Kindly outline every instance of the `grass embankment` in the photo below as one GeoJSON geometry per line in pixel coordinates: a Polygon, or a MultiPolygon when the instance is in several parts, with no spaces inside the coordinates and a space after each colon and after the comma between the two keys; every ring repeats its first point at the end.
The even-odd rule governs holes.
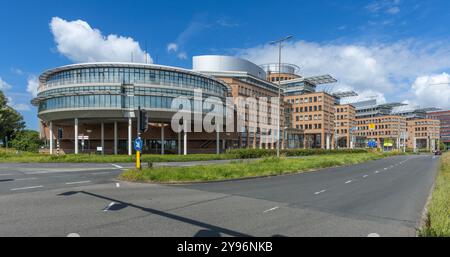
{"type": "Polygon", "coordinates": [[[443,154],[441,161],[440,171],[436,181],[434,192],[433,191],[431,202],[429,203],[427,221],[425,226],[420,233],[421,236],[430,237],[450,237],[450,152],[448,152],[443,154]]]}
{"type": "MultiPolygon", "coordinates": [[[[53,156],[41,154],[21,152],[17,154],[15,150],[10,150],[7,152],[0,151],[0,163],[130,163],[135,162],[135,156],[119,155],[89,155],[85,154],[75,155],[69,155],[53,156]]],[[[220,160],[263,158],[276,155],[276,150],[240,149],[238,150],[232,150],[220,155],[212,154],[207,154],[177,155],[154,155],[144,154],[142,157],[142,163],[153,162],[184,162],[197,161],[220,160]]],[[[368,152],[365,150],[332,150],[328,151],[319,149],[309,150],[300,149],[298,150],[286,150],[282,152],[283,155],[288,156],[304,156],[337,153],[357,153],[368,152]]]]}
{"type": "Polygon", "coordinates": [[[124,180],[135,182],[179,183],[200,182],[206,182],[257,177],[289,174],[298,173],[330,167],[350,165],[378,159],[399,154],[400,153],[379,153],[371,152],[369,153],[357,153],[318,155],[295,159],[277,158],[271,157],[259,161],[248,163],[240,161],[228,164],[188,167],[163,167],[150,169],[148,168],[141,171],[133,170],[128,170],[119,177],[124,180]]]}

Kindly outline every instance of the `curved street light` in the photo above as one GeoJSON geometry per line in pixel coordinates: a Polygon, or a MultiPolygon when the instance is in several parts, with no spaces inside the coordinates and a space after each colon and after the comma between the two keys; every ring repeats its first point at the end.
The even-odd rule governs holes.
{"type": "Polygon", "coordinates": [[[293,36],[291,35],[278,40],[270,42],[270,45],[278,45],[279,47],[279,60],[278,72],[279,76],[278,83],[278,111],[278,121],[277,144],[277,156],[279,159],[280,155],[280,143],[281,115],[281,66],[282,60],[281,62],[282,56],[282,50],[283,42],[287,41],[293,38],[293,36]]]}

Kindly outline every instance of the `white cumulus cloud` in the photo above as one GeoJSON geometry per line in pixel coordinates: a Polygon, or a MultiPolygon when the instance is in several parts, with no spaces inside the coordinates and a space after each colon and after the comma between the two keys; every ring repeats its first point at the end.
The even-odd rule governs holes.
{"type": "Polygon", "coordinates": [[[0,90],[8,90],[12,88],[12,86],[5,81],[0,77],[0,90]]]}
{"type": "MultiPolygon", "coordinates": [[[[418,104],[425,104],[425,99],[416,97],[411,94],[412,86],[415,79],[426,74],[434,74],[438,71],[450,69],[450,44],[443,42],[426,43],[415,40],[393,42],[389,44],[373,43],[369,44],[361,43],[344,44],[340,43],[319,43],[300,41],[287,43],[284,47],[282,54],[283,62],[291,63],[301,66],[301,76],[312,76],[326,74],[333,75],[339,82],[334,86],[333,91],[354,90],[361,95],[359,99],[376,98],[381,102],[388,101],[397,101],[401,102],[405,100],[418,101],[418,104]]],[[[276,46],[262,45],[246,49],[240,49],[236,55],[250,60],[258,64],[278,62],[278,50],[276,46]]]]}
{"type": "Polygon", "coordinates": [[[450,108],[450,75],[447,73],[440,74],[436,74],[423,76],[418,77],[413,84],[411,89],[414,96],[414,102],[419,104],[423,107],[431,107],[450,108]]]}
{"type": "Polygon", "coordinates": [[[170,43],[169,45],[168,43],[167,50],[169,52],[177,52],[178,50],[178,45],[175,43],[170,43]]]}
{"type": "Polygon", "coordinates": [[[112,34],[105,36],[100,30],[93,28],[86,22],[82,20],[71,21],[67,21],[58,17],[55,17],[51,19],[50,28],[57,46],[57,50],[63,55],[75,62],[129,62],[133,58],[134,62],[140,62],[142,63],[146,61],[152,63],[153,61],[150,55],[146,53],[134,39],[130,37],[125,37],[112,34]]]}
{"type": "Polygon", "coordinates": [[[34,97],[36,97],[38,93],[39,82],[37,77],[32,76],[32,77],[29,78],[27,82],[27,92],[28,92],[34,97]]]}

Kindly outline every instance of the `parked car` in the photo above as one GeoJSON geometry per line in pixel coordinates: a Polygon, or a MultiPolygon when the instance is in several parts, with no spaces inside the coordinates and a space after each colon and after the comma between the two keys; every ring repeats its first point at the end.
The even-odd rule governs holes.
{"type": "Polygon", "coordinates": [[[438,150],[436,152],[435,150],[435,155],[442,155],[442,152],[438,150]]]}

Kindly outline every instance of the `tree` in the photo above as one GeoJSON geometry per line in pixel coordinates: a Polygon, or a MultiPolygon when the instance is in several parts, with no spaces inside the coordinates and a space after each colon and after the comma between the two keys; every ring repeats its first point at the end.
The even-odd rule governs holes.
{"type": "Polygon", "coordinates": [[[16,134],[15,137],[11,142],[11,146],[17,150],[21,151],[32,152],[38,152],[40,148],[44,143],[40,138],[40,136],[38,132],[31,130],[25,130],[16,134]]]}
{"type": "Polygon", "coordinates": [[[25,127],[25,123],[21,114],[8,105],[8,100],[0,89],[0,140],[4,140],[5,138],[12,139],[18,132],[22,131],[25,127]]]}

